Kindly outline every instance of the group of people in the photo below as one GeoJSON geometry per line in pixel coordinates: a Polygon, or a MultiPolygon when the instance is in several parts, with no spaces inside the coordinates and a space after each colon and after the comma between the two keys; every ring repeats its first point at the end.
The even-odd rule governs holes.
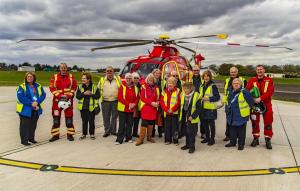
{"type": "MultiPolygon", "coordinates": [[[[226,121],[226,129],[224,141],[230,141],[224,146],[231,147],[238,145],[238,150],[243,150],[245,145],[246,130],[247,122],[251,118],[253,139],[251,146],[256,147],[259,143],[260,130],[259,125],[260,117],[263,113],[264,123],[264,132],[267,149],[272,149],[271,140],[273,133],[272,128],[273,116],[271,98],[274,92],[274,85],[272,79],[265,76],[264,66],[259,65],[255,68],[257,75],[247,82],[244,78],[238,75],[238,69],[234,67],[230,68],[230,77],[225,80],[224,95],[222,99],[216,85],[213,81],[211,72],[207,70],[200,76],[200,68],[197,64],[193,68],[193,76],[189,81],[183,82],[179,76],[179,71],[164,71],[163,75],[159,69],[155,69],[142,81],[139,74],[135,72],[125,74],[125,79],[123,83],[120,77],[115,75],[113,67],[106,67],[105,76],[101,77],[98,83],[93,83],[91,73],[84,72],[81,76],[81,84],[78,85],[73,75],[68,72],[67,63],[60,63],[60,72],[52,76],[49,88],[52,94],[52,109],[53,123],[51,131],[52,138],[48,141],[52,142],[60,139],[60,123],[62,111],[64,111],[67,130],[67,139],[74,142],[75,131],[73,121],[73,98],[77,99],[77,109],[80,110],[82,121],[82,135],[79,140],[86,139],[89,133],[90,139],[95,139],[95,117],[100,111],[100,102],[101,106],[104,128],[103,137],[116,136],[115,144],[118,145],[124,142],[133,142],[133,137],[137,138],[135,143],[136,147],[143,144],[146,137],[147,142],[154,143],[154,138],[157,129],[159,137],[164,136],[165,145],[174,144],[179,145],[179,139],[186,137],[185,145],[180,148],[191,153],[195,152],[195,139],[200,124],[201,143],[206,143],[211,146],[215,144],[217,110],[220,106],[225,105],[226,121]],[[253,109],[257,105],[265,106],[265,112],[253,109]],[[256,89],[258,96],[253,96],[253,89],[256,89]],[[117,118],[119,118],[119,125],[117,130],[117,118]]],[[[43,105],[46,95],[42,86],[37,83],[36,75],[32,72],[26,72],[24,83],[17,88],[17,112],[20,117],[20,130],[21,144],[26,145],[36,144],[35,131],[38,119],[42,112],[43,105]]]]}

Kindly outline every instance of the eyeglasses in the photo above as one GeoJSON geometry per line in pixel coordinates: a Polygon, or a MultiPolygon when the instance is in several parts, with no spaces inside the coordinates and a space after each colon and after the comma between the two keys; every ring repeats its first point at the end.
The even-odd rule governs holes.
{"type": "Polygon", "coordinates": [[[133,78],[135,79],[139,79],[141,78],[135,77],[133,78]]]}
{"type": "Polygon", "coordinates": [[[198,72],[200,70],[193,70],[194,72],[198,72]]]}
{"type": "Polygon", "coordinates": [[[112,70],[106,70],[107,73],[112,73],[114,71],[112,70]]]}
{"type": "Polygon", "coordinates": [[[178,77],[178,75],[172,75],[172,77],[178,77]]]}

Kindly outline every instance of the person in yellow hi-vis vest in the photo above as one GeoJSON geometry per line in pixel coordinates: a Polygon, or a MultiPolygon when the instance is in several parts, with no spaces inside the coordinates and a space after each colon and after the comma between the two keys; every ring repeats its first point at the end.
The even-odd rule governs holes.
{"type": "Polygon", "coordinates": [[[176,86],[176,82],[177,82],[176,78],[172,77],[169,77],[167,81],[167,86],[162,93],[160,97],[160,105],[164,112],[164,117],[165,137],[165,144],[168,145],[172,143],[172,142],[177,145],[179,144],[178,139],[178,112],[180,104],[180,100],[181,92],[176,86]]]}
{"type": "Polygon", "coordinates": [[[139,98],[139,94],[138,87],[134,86],[132,78],[132,74],[128,73],[126,73],[125,78],[126,82],[120,86],[119,90],[118,91],[118,103],[119,123],[119,127],[117,135],[116,143],[114,144],[118,145],[123,143],[125,137],[125,142],[133,143],[132,139],[133,117],[133,113],[135,108],[138,107],[139,98]]]}
{"type": "Polygon", "coordinates": [[[182,148],[180,149],[185,150],[189,149],[189,153],[194,153],[195,149],[195,138],[197,134],[199,120],[199,116],[201,107],[201,102],[199,93],[196,91],[194,86],[192,82],[186,82],[188,83],[184,83],[182,87],[184,92],[182,94],[181,99],[179,119],[181,129],[185,129],[186,143],[182,148]]]}
{"type": "MultiPolygon", "coordinates": [[[[231,67],[229,71],[230,75],[230,77],[226,78],[224,86],[224,92],[223,101],[225,104],[225,112],[226,114],[228,110],[227,103],[229,93],[233,90],[232,83],[233,79],[238,78],[242,81],[242,87],[246,87],[247,83],[247,79],[246,81],[243,77],[239,76],[238,69],[238,68],[234,66],[232,67],[231,67]]],[[[224,137],[223,141],[229,141],[230,139],[230,131],[229,126],[230,125],[226,124],[225,139],[224,137]]]]}
{"type": "Polygon", "coordinates": [[[100,97],[100,93],[98,88],[97,85],[93,84],[91,74],[87,72],[83,72],[81,76],[82,84],[78,86],[78,88],[76,92],[76,98],[79,100],[77,104],[77,108],[80,110],[82,121],[82,136],[80,137],[80,141],[86,138],[88,130],[89,130],[89,134],[91,139],[94,140],[95,138],[95,118],[96,112],[100,111],[99,104],[98,102],[100,97]]]}
{"type": "Polygon", "coordinates": [[[232,82],[232,91],[229,92],[228,99],[227,124],[229,125],[230,133],[230,142],[224,146],[227,147],[235,147],[237,142],[238,144],[238,150],[243,150],[244,148],[246,135],[246,131],[247,121],[249,120],[250,112],[250,108],[254,105],[254,101],[249,91],[243,88],[243,81],[239,78],[235,78],[232,82]]]}
{"type": "Polygon", "coordinates": [[[37,122],[39,117],[42,113],[42,104],[46,96],[46,95],[42,86],[36,82],[36,75],[32,72],[27,72],[25,75],[24,83],[20,84],[17,90],[17,101],[16,110],[20,117],[20,131],[21,143],[25,146],[29,146],[29,145],[37,143],[35,139],[35,131],[37,126],[37,122]]]}
{"type": "Polygon", "coordinates": [[[119,76],[115,76],[114,72],[114,68],[110,66],[106,67],[106,72],[105,76],[100,78],[98,85],[98,87],[100,91],[100,99],[102,111],[104,129],[104,133],[103,137],[107,137],[111,135],[116,135],[117,128],[117,124],[118,113],[117,109],[118,97],[118,90],[121,84],[121,81],[119,76]]]}
{"type": "Polygon", "coordinates": [[[208,143],[208,145],[214,145],[215,143],[215,121],[217,118],[217,111],[216,106],[214,102],[216,102],[220,100],[220,95],[217,87],[212,80],[212,76],[211,72],[208,70],[203,73],[202,77],[204,81],[204,82],[200,87],[200,97],[202,100],[202,109],[200,114],[201,122],[202,123],[205,130],[206,135],[205,139],[200,142],[202,143],[208,143]]]}

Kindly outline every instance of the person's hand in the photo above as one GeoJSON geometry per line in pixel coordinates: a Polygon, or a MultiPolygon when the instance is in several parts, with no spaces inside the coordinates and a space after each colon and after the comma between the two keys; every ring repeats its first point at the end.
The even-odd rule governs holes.
{"type": "Polygon", "coordinates": [[[260,97],[258,98],[254,98],[254,102],[256,103],[260,103],[261,102],[261,98],[260,97]]]}
{"type": "Polygon", "coordinates": [[[88,90],[84,92],[84,95],[88,95],[88,96],[92,95],[92,92],[89,90],[88,90]]]}
{"type": "Polygon", "coordinates": [[[194,120],[193,119],[191,116],[187,119],[190,121],[194,120]]]}
{"type": "Polygon", "coordinates": [[[201,99],[204,101],[209,101],[209,97],[206,97],[206,96],[201,99]]]}
{"type": "Polygon", "coordinates": [[[170,108],[168,112],[170,114],[172,114],[173,112],[170,108]]]}
{"type": "Polygon", "coordinates": [[[32,107],[37,107],[38,105],[39,104],[35,101],[32,103],[32,107]]]}
{"type": "Polygon", "coordinates": [[[158,103],[156,102],[152,102],[151,105],[156,108],[157,106],[158,108],[158,103]]]}
{"type": "Polygon", "coordinates": [[[134,108],[135,106],[135,104],[133,103],[129,103],[129,108],[130,110],[134,108]]]}

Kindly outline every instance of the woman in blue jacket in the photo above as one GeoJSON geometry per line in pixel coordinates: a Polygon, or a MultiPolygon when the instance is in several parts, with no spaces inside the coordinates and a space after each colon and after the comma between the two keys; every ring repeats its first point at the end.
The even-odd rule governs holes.
{"type": "Polygon", "coordinates": [[[20,84],[17,90],[17,104],[16,108],[18,113],[20,117],[20,130],[21,144],[27,146],[31,145],[30,143],[34,144],[37,143],[35,139],[35,132],[39,115],[43,114],[42,113],[42,103],[45,99],[46,95],[43,88],[40,84],[36,83],[36,75],[32,72],[26,72],[24,83],[20,84]]]}
{"type": "Polygon", "coordinates": [[[201,125],[203,125],[205,131],[206,137],[205,139],[200,142],[202,143],[206,143],[211,146],[215,144],[215,121],[217,118],[217,110],[216,106],[214,102],[216,102],[220,100],[220,95],[217,87],[212,80],[212,76],[211,72],[208,70],[203,73],[202,78],[204,82],[200,87],[199,91],[200,93],[200,97],[202,101],[202,109],[200,113],[201,125]]]}
{"type": "Polygon", "coordinates": [[[229,125],[230,133],[230,142],[224,146],[229,147],[235,147],[238,139],[238,150],[243,150],[244,148],[245,143],[246,131],[247,121],[249,120],[250,110],[254,103],[253,99],[248,91],[242,87],[243,82],[238,78],[237,78],[232,81],[232,85],[233,89],[229,94],[228,99],[228,101],[227,124],[229,125]]]}

